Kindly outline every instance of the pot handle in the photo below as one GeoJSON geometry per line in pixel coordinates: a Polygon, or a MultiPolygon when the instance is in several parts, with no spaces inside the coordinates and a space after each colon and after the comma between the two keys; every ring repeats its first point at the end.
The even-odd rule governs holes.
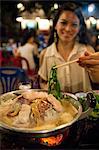
{"type": "Polygon", "coordinates": [[[95,108],[96,104],[96,98],[92,92],[88,92],[86,96],[88,103],[89,103],[89,107],[94,108],[95,108]]]}
{"type": "Polygon", "coordinates": [[[88,115],[92,112],[96,105],[96,98],[92,92],[88,92],[86,96],[86,100],[88,103],[89,108],[85,111],[83,112],[82,113],[79,119],[80,120],[85,118],[89,116],[88,115]]]}

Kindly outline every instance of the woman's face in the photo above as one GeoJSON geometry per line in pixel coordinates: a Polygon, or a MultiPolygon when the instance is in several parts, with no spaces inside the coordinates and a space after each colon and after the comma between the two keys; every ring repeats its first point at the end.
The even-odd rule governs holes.
{"type": "Polygon", "coordinates": [[[64,42],[70,42],[75,38],[79,31],[80,27],[80,23],[79,19],[73,12],[69,11],[64,11],[60,16],[57,23],[55,28],[57,32],[59,39],[60,40],[64,42]]]}
{"type": "Polygon", "coordinates": [[[33,44],[34,40],[33,36],[32,38],[31,36],[28,41],[29,43],[33,44]]]}

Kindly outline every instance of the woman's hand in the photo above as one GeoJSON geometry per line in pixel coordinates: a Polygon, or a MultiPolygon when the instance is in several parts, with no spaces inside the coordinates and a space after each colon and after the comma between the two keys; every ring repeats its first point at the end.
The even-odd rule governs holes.
{"type": "Polygon", "coordinates": [[[85,67],[92,67],[98,65],[99,65],[99,52],[94,53],[90,53],[86,51],[84,55],[81,57],[80,57],[78,62],[80,66],[85,67]]]}
{"type": "Polygon", "coordinates": [[[94,53],[86,52],[85,52],[84,56],[80,57],[78,62],[80,66],[85,68],[89,73],[92,81],[98,83],[99,83],[99,52],[94,53]]]}

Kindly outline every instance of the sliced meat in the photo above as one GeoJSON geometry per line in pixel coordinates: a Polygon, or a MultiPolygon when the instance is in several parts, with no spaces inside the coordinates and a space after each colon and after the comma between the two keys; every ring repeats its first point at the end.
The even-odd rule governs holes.
{"type": "Polygon", "coordinates": [[[22,93],[23,97],[29,100],[30,101],[31,101],[38,98],[47,98],[48,94],[45,92],[37,92],[30,91],[22,93]]]}
{"type": "Polygon", "coordinates": [[[18,102],[20,102],[20,104],[28,104],[29,105],[30,104],[29,100],[25,98],[23,96],[19,98],[18,97],[18,102]]]}
{"type": "Polygon", "coordinates": [[[49,94],[47,99],[53,106],[56,111],[61,112],[64,110],[62,105],[60,101],[55,98],[52,94],[49,94]]]}
{"type": "Polygon", "coordinates": [[[28,123],[29,122],[29,118],[31,110],[31,106],[30,106],[26,104],[22,104],[22,107],[19,113],[18,118],[19,122],[22,123],[28,123]]]}
{"type": "Polygon", "coordinates": [[[9,104],[10,105],[0,106],[0,118],[2,118],[2,117],[7,115],[11,108],[11,105],[9,104]]]}

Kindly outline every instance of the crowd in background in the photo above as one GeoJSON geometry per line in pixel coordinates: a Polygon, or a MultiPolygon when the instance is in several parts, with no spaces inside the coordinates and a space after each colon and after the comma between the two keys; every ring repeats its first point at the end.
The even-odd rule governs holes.
{"type": "MultiPolygon", "coordinates": [[[[34,59],[33,61],[35,62],[30,64],[30,68],[36,68],[32,66],[37,66],[38,68],[39,62],[39,55],[42,50],[46,47],[47,47],[47,44],[50,33],[50,31],[36,31],[32,29],[31,30],[29,29],[27,30],[25,30],[22,35],[18,40],[14,40],[16,39],[14,37],[10,37],[5,41],[7,42],[0,41],[0,51],[1,51],[5,54],[3,55],[8,55],[5,53],[10,53],[8,54],[15,57],[20,55],[21,56],[26,58],[26,60],[28,56],[27,56],[29,53],[29,48],[27,45],[26,50],[24,50],[24,54],[23,54],[21,49],[23,47],[23,49],[26,48],[22,46],[24,46],[26,43],[30,43],[32,46],[31,51],[34,53],[31,53],[32,59],[34,59]],[[19,52],[20,50],[21,52],[21,53],[19,52]]],[[[28,61],[30,61],[29,58],[28,61]]]]}

